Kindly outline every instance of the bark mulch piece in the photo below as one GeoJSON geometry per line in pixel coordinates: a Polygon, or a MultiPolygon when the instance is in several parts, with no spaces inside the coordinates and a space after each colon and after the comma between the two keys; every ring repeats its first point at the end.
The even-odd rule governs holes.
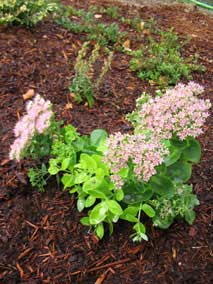
{"type": "MultiPolygon", "coordinates": [[[[30,283],[43,283],[60,284],[64,283],[101,284],[125,283],[162,284],[204,284],[212,283],[211,262],[213,244],[211,238],[211,207],[212,201],[210,159],[213,151],[210,144],[212,132],[210,118],[205,126],[206,132],[200,138],[203,150],[201,163],[194,168],[191,181],[201,203],[196,209],[197,216],[193,226],[188,226],[184,221],[176,221],[169,230],[160,230],[153,227],[149,221],[145,221],[150,238],[149,242],[145,242],[134,244],[128,237],[131,233],[131,225],[125,222],[119,222],[112,236],[99,241],[88,228],[79,224],[79,218],[84,215],[77,212],[75,197],[59,190],[54,180],[50,181],[45,193],[39,193],[29,185],[26,174],[31,161],[16,163],[8,160],[9,145],[14,140],[12,130],[17,120],[24,112],[24,101],[22,95],[32,88],[52,102],[58,118],[77,127],[80,133],[88,133],[95,128],[103,128],[112,133],[117,131],[126,132],[132,130],[124,118],[125,114],[133,110],[135,105],[135,100],[144,90],[153,94],[154,88],[138,79],[128,68],[128,56],[121,53],[115,53],[111,70],[102,85],[93,108],[89,110],[86,105],[78,105],[70,100],[68,89],[77,53],[82,41],[82,35],[74,35],[49,20],[30,30],[19,27],[0,27],[0,158],[1,163],[0,176],[0,284],[30,283]],[[72,109],[65,108],[68,102],[72,102],[72,109]]],[[[202,74],[193,74],[193,79],[206,87],[206,91],[203,97],[210,98],[213,90],[212,77],[212,19],[206,15],[200,14],[197,10],[189,11],[181,5],[173,6],[130,8],[118,3],[122,16],[137,13],[145,20],[153,17],[162,29],[174,28],[181,37],[189,34],[192,38],[191,42],[184,50],[184,56],[199,53],[201,63],[206,66],[206,72],[202,74]]],[[[94,0],[92,1],[69,1],[80,7],[88,7],[88,4],[107,5],[111,2],[94,0]]],[[[134,45],[134,32],[131,30],[130,37],[134,45]]],[[[103,63],[103,58],[99,58],[98,66],[103,63]]],[[[103,16],[103,20],[110,21],[107,17],[103,16]]]]}

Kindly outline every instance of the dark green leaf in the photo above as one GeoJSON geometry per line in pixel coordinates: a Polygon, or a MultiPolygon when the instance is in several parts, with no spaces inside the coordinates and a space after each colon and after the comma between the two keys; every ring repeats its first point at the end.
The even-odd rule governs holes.
{"type": "Polygon", "coordinates": [[[191,136],[188,140],[189,142],[189,146],[183,151],[182,158],[187,161],[193,162],[194,163],[198,163],[200,161],[201,153],[201,149],[200,145],[198,141],[192,137],[191,136]]]}
{"type": "Polygon", "coordinates": [[[190,224],[191,225],[192,225],[195,219],[195,212],[192,210],[188,210],[184,212],[186,213],[184,215],[186,222],[190,224]]]}
{"type": "Polygon", "coordinates": [[[165,162],[166,166],[169,166],[176,162],[180,157],[182,152],[183,151],[179,151],[181,150],[173,147],[170,147],[170,153],[164,160],[164,164],[165,162]]]}
{"type": "Polygon", "coordinates": [[[167,173],[169,177],[177,183],[182,183],[186,182],[190,179],[192,170],[192,168],[191,164],[188,163],[183,161],[179,161],[175,163],[167,168],[167,173]]]}
{"type": "Polygon", "coordinates": [[[172,182],[168,177],[164,176],[156,175],[157,176],[153,176],[150,180],[149,183],[152,188],[154,192],[162,196],[169,197],[173,196],[174,192],[174,186],[172,182]]]}

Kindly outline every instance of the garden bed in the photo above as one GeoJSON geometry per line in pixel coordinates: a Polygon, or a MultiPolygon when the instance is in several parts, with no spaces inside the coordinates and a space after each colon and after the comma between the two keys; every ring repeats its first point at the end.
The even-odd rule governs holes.
{"type": "MultiPolygon", "coordinates": [[[[154,228],[149,221],[145,221],[148,228],[150,241],[135,244],[128,237],[131,233],[131,227],[128,223],[120,221],[111,237],[106,236],[101,241],[90,231],[78,222],[84,213],[77,213],[75,198],[68,193],[60,191],[52,179],[43,194],[31,187],[27,178],[27,171],[31,164],[30,159],[18,163],[8,160],[9,147],[14,138],[12,130],[17,120],[24,112],[25,102],[22,97],[29,89],[33,89],[51,101],[58,118],[63,119],[65,123],[72,123],[83,134],[87,134],[96,128],[104,128],[110,133],[120,131],[125,134],[132,129],[123,116],[135,109],[135,100],[143,92],[154,94],[155,86],[139,79],[129,68],[129,55],[116,51],[113,58],[111,69],[104,80],[98,93],[93,108],[88,108],[87,104],[76,104],[68,90],[77,54],[83,40],[82,34],[73,34],[50,20],[46,20],[30,30],[20,27],[0,27],[0,139],[1,143],[0,154],[1,159],[0,178],[0,280],[2,284],[25,283],[81,283],[90,284],[132,283],[199,284],[212,282],[210,260],[212,255],[211,228],[211,207],[212,199],[210,171],[210,158],[213,151],[210,144],[212,136],[210,117],[205,125],[205,133],[198,138],[202,146],[202,157],[199,165],[193,167],[192,183],[201,203],[196,208],[196,220],[191,227],[183,221],[176,221],[167,231],[154,228]]],[[[190,10],[181,5],[173,6],[130,8],[117,2],[120,13],[125,17],[132,15],[140,16],[144,21],[154,18],[161,29],[166,30],[172,26],[181,38],[189,34],[192,39],[184,49],[183,56],[199,53],[199,62],[206,67],[206,72],[202,73],[193,72],[193,79],[205,87],[203,98],[211,98],[213,89],[212,76],[212,36],[211,29],[213,22],[209,16],[199,13],[196,9],[190,10]]],[[[108,1],[77,1],[77,7],[88,9],[89,4],[107,6],[108,1]]],[[[121,30],[129,29],[129,39],[132,47],[137,46],[138,33],[123,24],[121,30]]],[[[94,72],[98,71],[103,61],[102,56],[94,65],[94,72]]],[[[103,14],[102,19],[105,23],[112,22],[110,18],[103,14]]],[[[143,33],[140,38],[143,42],[143,33]]]]}

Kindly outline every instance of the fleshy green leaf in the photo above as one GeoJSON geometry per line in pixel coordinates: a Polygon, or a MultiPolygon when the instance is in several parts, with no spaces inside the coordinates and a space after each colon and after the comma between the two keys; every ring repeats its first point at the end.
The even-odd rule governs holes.
{"type": "Polygon", "coordinates": [[[87,193],[95,198],[107,199],[105,198],[107,198],[105,194],[102,192],[98,190],[94,190],[96,189],[92,190],[88,190],[87,193]]]}
{"type": "Polygon", "coordinates": [[[103,223],[101,223],[97,225],[95,231],[95,232],[99,239],[102,239],[104,235],[104,227],[103,223]]]}
{"type": "Polygon", "coordinates": [[[111,212],[116,215],[121,215],[123,211],[121,207],[118,202],[117,202],[114,200],[107,200],[107,204],[110,212],[111,212]]]}
{"type": "Polygon", "coordinates": [[[156,176],[158,175],[154,176],[150,179],[149,183],[152,188],[154,192],[162,196],[169,197],[173,196],[174,192],[174,186],[172,182],[168,177],[164,176],[156,176]]]}
{"type": "Polygon", "coordinates": [[[81,224],[83,225],[90,226],[89,217],[82,217],[80,220],[81,224]]]}
{"type": "Polygon", "coordinates": [[[95,160],[90,156],[88,154],[82,153],[80,157],[80,168],[87,170],[90,172],[95,172],[96,168],[97,170],[97,165],[95,160]]]}
{"type": "Polygon", "coordinates": [[[65,189],[69,187],[72,187],[74,184],[74,178],[72,174],[64,174],[62,178],[61,179],[61,180],[63,184],[65,189]]]}
{"type": "Polygon", "coordinates": [[[96,129],[91,133],[90,138],[91,144],[97,147],[99,146],[101,142],[105,141],[107,137],[107,132],[105,130],[101,129],[96,129]]]}
{"type": "Polygon", "coordinates": [[[146,230],[145,226],[140,222],[136,223],[133,227],[133,229],[138,233],[144,233],[145,235],[146,230]]]}
{"type": "Polygon", "coordinates": [[[191,225],[192,225],[195,219],[195,212],[192,210],[186,210],[184,215],[185,219],[187,222],[188,223],[191,225]]]}
{"type": "Polygon", "coordinates": [[[105,202],[100,202],[102,203],[97,204],[92,210],[90,213],[89,217],[90,219],[90,224],[95,225],[99,224],[100,223],[106,218],[106,214],[108,210],[108,208],[105,202]]]}
{"type": "Polygon", "coordinates": [[[69,166],[70,162],[70,158],[67,158],[63,159],[61,166],[61,168],[64,172],[69,166]]]}
{"type": "Polygon", "coordinates": [[[147,215],[151,218],[155,216],[155,212],[153,208],[149,205],[147,204],[143,204],[141,208],[146,214],[147,215]]]}
{"type": "Polygon", "coordinates": [[[79,172],[81,173],[76,173],[74,180],[75,185],[76,184],[80,184],[87,181],[90,177],[86,172],[79,172]]]}
{"type": "Polygon", "coordinates": [[[190,179],[192,170],[192,168],[191,164],[188,163],[183,161],[179,161],[175,163],[167,168],[167,174],[177,183],[182,183],[186,182],[190,179]]]}
{"type": "Polygon", "coordinates": [[[86,208],[90,207],[95,203],[96,199],[96,197],[95,197],[91,195],[90,196],[89,195],[85,201],[85,206],[86,208]]]}
{"type": "Polygon", "coordinates": [[[134,223],[138,221],[137,217],[134,216],[128,213],[124,213],[119,217],[122,219],[130,222],[134,222],[134,223]]]}
{"type": "Polygon", "coordinates": [[[118,174],[124,179],[127,178],[129,171],[129,169],[127,168],[123,168],[121,169],[120,170],[118,174]]]}
{"type": "Polygon", "coordinates": [[[115,198],[117,201],[121,201],[124,197],[124,193],[122,189],[119,189],[115,191],[115,198]]]}
{"type": "Polygon", "coordinates": [[[201,153],[201,149],[200,144],[197,140],[192,137],[191,136],[189,140],[188,138],[189,144],[189,146],[183,151],[182,158],[187,161],[193,162],[194,163],[198,163],[200,161],[201,153]]]}
{"type": "Polygon", "coordinates": [[[169,166],[173,164],[180,158],[182,151],[180,151],[180,149],[174,147],[170,147],[170,153],[164,160],[164,164],[165,162],[166,166],[169,166]]]}
{"type": "Polygon", "coordinates": [[[85,199],[78,199],[77,204],[77,208],[79,212],[82,212],[85,206],[85,199]]]}

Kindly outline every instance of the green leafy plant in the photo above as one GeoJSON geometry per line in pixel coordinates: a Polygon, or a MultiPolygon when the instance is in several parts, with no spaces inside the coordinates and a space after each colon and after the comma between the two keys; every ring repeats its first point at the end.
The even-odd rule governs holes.
{"type": "MultiPolygon", "coordinates": [[[[144,93],[138,100],[135,111],[127,116],[134,128],[134,133],[130,134],[115,133],[108,137],[106,131],[99,129],[94,130],[90,135],[80,135],[72,125],[58,127],[50,108],[50,102],[46,101],[39,97],[27,105],[27,113],[17,124],[14,131],[16,139],[11,147],[10,158],[19,160],[35,152],[34,145],[37,140],[37,149],[44,147],[44,141],[38,137],[46,135],[51,143],[50,149],[41,155],[41,168],[29,169],[29,177],[32,185],[43,191],[49,176],[55,176],[57,181],[60,181],[64,189],[77,196],[77,208],[79,212],[86,210],[88,214],[80,220],[82,224],[93,228],[97,236],[101,239],[107,230],[111,234],[116,223],[121,219],[133,223],[133,232],[131,236],[134,241],[148,240],[145,224],[145,216],[152,219],[153,225],[166,230],[176,218],[183,218],[191,225],[195,218],[194,207],[199,204],[197,197],[192,191],[192,186],[187,184],[191,176],[193,164],[197,164],[200,160],[201,152],[200,144],[195,138],[202,132],[201,128],[207,117],[211,102],[200,99],[196,96],[203,91],[203,87],[191,81],[188,85],[179,84],[175,88],[159,94],[154,99],[144,93]],[[40,109],[38,114],[38,104],[40,109]],[[23,129],[27,129],[23,134],[23,129]],[[48,164],[44,162],[48,160],[48,164]]],[[[36,151],[39,156],[43,151],[36,151]]]]}
{"type": "Polygon", "coordinates": [[[0,3],[0,24],[13,24],[24,25],[30,27],[35,25],[46,17],[51,13],[55,12],[58,10],[58,6],[56,2],[57,1],[37,0],[39,1],[29,0],[1,0],[0,3]]]}
{"type": "Polygon", "coordinates": [[[85,58],[88,50],[89,42],[85,42],[79,52],[74,69],[75,69],[75,76],[69,89],[74,95],[74,99],[79,103],[86,100],[88,103],[89,107],[92,107],[94,103],[94,94],[98,89],[106,74],[110,68],[111,63],[113,54],[114,53],[110,52],[102,67],[99,77],[94,80],[93,75],[93,66],[99,56],[99,52],[100,48],[99,44],[96,44],[88,60],[85,58]]]}
{"type": "Polygon", "coordinates": [[[162,87],[165,87],[169,85],[174,85],[182,78],[191,79],[191,71],[205,71],[204,67],[197,65],[197,57],[193,57],[184,59],[181,55],[181,44],[179,43],[178,36],[171,30],[167,32],[160,32],[160,41],[155,40],[151,37],[148,38],[148,43],[138,50],[132,52],[133,59],[130,62],[130,67],[132,71],[137,71],[138,77],[142,79],[148,80],[152,83],[156,84],[162,87]]]}
{"type": "Polygon", "coordinates": [[[119,10],[118,7],[114,6],[110,6],[106,8],[105,11],[106,14],[113,19],[114,19],[118,18],[119,14],[119,10]]]}
{"type": "Polygon", "coordinates": [[[43,163],[42,162],[41,168],[30,168],[28,172],[28,176],[31,184],[33,187],[37,187],[40,192],[44,192],[44,189],[47,184],[46,178],[48,175],[48,173],[46,165],[43,163]]]}
{"type": "Polygon", "coordinates": [[[78,33],[82,32],[87,34],[87,40],[95,40],[99,45],[104,46],[110,46],[119,45],[126,34],[120,31],[118,25],[114,23],[108,25],[100,22],[95,18],[95,14],[96,8],[92,6],[87,12],[83,10],[78,10],[74,8],[61,5],[61,10],[57,14],[55,18],[56,22],[64,27],[74,33],[78,33]],[[69,16],[73,16],[77,17],[77,20],[71,20],[69,16]]]}

